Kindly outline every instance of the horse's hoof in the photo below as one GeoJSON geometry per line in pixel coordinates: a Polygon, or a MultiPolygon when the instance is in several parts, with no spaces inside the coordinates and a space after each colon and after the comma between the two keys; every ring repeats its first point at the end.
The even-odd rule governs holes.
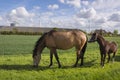
{"type": "Polygon", "coordinates": [[[77,65],[73,65],[72,67],[75,68],[73,67],[77,67],[77,65]]]}
{"type": "Polygon", "coordinates": [[[107,63],[109,63],[108,61],[107,63]]]}
{"type": "Polygon", "coordinates": [[[114,63],[114,60],[111,62],[114,63]]]}
{"type": "Polygon", "coordinates": [[[51,68],[51,66],[48,66],[48,68],[51,68]]]}
{"type": "Polygon", "coordinates": [[[80,66],[83,66],[83,64],[80,64],[80,66]]]}
{"type": "Polygon", "coordinates": [[[51,63],[48,67],[50,68],[52,66],[51,63]]]}
{"type": "Polygon", "coordinates": [[[102,68],[104,68],[104,65],[101,65],[102,68]]]}

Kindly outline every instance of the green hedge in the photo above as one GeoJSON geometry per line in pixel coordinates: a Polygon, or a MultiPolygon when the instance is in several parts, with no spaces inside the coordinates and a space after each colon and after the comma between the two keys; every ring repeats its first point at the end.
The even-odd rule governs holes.
{"type": "Polygon", "coordinates": [[[21,32],[9,31],[0,31],[0,34],[5,35],[42,35],[42,32],[21,32]]]}

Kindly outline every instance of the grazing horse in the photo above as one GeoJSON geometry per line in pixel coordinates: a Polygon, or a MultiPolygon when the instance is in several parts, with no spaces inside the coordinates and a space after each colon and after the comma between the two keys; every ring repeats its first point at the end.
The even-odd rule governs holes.
{"type": "Polygon", "coordinates": [[[108,64],[110,60],[110,54],[113,53],[112,61],[113,60],[114,62],[114,58],[117,51],[117,47],[118,48],[116,43],[114,42],[110,42],[105,40],[101,35],[97,33],[93,33],[91,39],[87,42],[93,42],[97,41],[99,45],[101,57],[101,66],[104,67],[105,57],[106,59],[106,54],[108,54],[108,62],[107,60],[108,64]]]}
{"type": "Polygon", "coordinates": [[[76,56],[77,54],[76,63],[75,62],[74,67],[76,67],[79,59],[81,58],[81,65],[83,65],[83,59],[84,55],[87,45],[87,38],[86,34],[85,34],[81,31],[76,30],[74,31],[58,31],[52,30],[44,34],[40,37],[36,43],[36,44],[33,51],[33,66],[36,67],[37,67],[39,63],[41,58],[41,54],[44,48],[47,47],[50,51],[50,63],[49,67],[52,66],[53,62],[52,63],[53,53],[57,61],[59,69],[61,67],[60,60],[59,62],[59,57],[58,57],[56,49],[66,50],[71,48],[74,47],[76,48],[76,56]]]}

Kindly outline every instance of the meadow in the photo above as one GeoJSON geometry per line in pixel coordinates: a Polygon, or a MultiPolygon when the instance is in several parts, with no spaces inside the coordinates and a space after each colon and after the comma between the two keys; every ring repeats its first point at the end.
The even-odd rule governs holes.
{"type": "MultiPolygon", "coordinates": [[[[33,68],[32,65],[32,51],[34,47],[35,43],[40,36],[35,36],[13,35],[0,35],[0,80],[120,80],[120,52],[119,47],[115,58],[115,62],[114,63],[110,62],[111,63],[105,63],[105,67],[103,69],[100,65],[100,57],[98,44],[96,42],[94,43],[88,43],[87,49],[84,58],[84,65],[80,67],[78,63],[78,67],[74,68],[72,66],[75,62],[76,58],[75,49],[73,48],[69,50],[64,51],[62,50],[58,50],[58,54],[60,59],[61,65],[62,63],[62,68],[58,68],[57,62],[56,61],[54,57],[53,60],[53,66],[50,68],[48,68],[49,62],[49,51],[47,48],[43,51],[42,56],[42,58],[38,68],[33,68]]],[[[116,41],[120,46],[120,37],[104,37],[108,40],[111,41],[116,41]]]]}

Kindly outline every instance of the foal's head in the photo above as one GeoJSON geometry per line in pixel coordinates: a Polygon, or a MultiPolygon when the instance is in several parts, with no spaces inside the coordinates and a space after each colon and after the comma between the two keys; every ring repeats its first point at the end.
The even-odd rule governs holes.
{"type": "Polygon", "coordinates": [[[87,42],[93,42],[97,41],[98,33],[93,33],[89,41],[87,42]]]}

